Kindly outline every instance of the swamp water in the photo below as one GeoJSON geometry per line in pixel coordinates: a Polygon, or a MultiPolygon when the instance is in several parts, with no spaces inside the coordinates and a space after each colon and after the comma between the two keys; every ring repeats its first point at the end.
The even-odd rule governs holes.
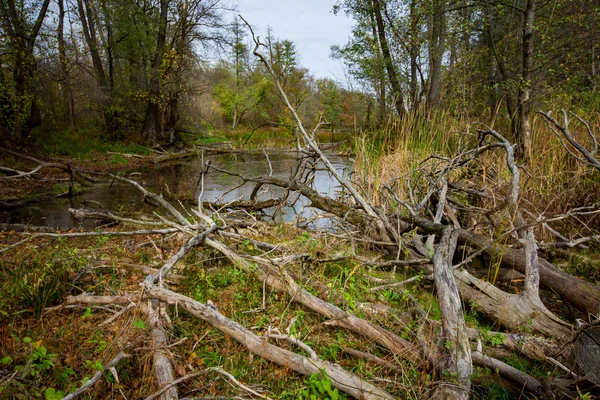
{"type": "MultiPolygon", "coordinates": [[[[150,216],[155,209],[143,202],[142,193],[133,186],[123,182],[116,181],[111,184],[98,184],[81,194],[70,198],[58,198],[5,211],[0,211],[0,222],[12,224],[27,224],[60,228],[70,228],[80,226],[91,227],[88,222],[83,224],[74,219],[69,212],[68,208],[85,208],[98,209],[101,204],[102,209],[129,216],[144,213],[150,216]]],[[[171,193],[191,199],[197,199],[201,189],[199,180],[203,166],[200,156],[174,162],[157,164],[140,169],[130,177],[154,193],[171,193]]],[[[241,179],[211,169],[204,179],[203,201],[225,203],[240,199],[248,200],[254,187],[254,183],[247,183],[240,187],[241,179]]],[[[208,161],[217,168],[241,174],[246,177],[268,177],[270,169],[266,157],[261,153],[240,153],[204,156],[204,162],[208,161]]],[[[268,218],[289,222],[299,215],[304,218],[311,218],[317,215],[315,211],[305,207],[309,201],[302,196],[292,207],[286,206],[278,210],[274,208],[265,210],[268,218]]],[[[284,180],[288,180],[297,163],[295,153],[277,152],[269,155],[272,169],[272,177],[284,180]]],[[[324,165],[319,162],[311,186],[321,194],[335,197],[342,187],[325,169],[324,165]]],[[[352,162],[346,157],[329,155],[328,157],[339,173],[347,175],[352,169],[352,162]]],[[[285,195],[285,190],[264,185],[259,192],[258,200],[274,199],[285,195]]],[[[322,227],[328,223],[326,220],[316,220],[313,225],[322,227]]],[[[293,195],[288,201],[295,201],[298,195],[293,195]]]]}

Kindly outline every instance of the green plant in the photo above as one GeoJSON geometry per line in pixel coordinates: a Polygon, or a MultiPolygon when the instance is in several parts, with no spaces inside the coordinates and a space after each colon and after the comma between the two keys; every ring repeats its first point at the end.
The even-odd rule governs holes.
{"type": "Polygon", "coordinates": [[[491,346],[499,346],[504,344],[505,339],[503,335],[499,333],[497,333],[497,334],[490,337],[489,338],[489,342],[491,346]]]}
{"type": "Polygon", "coordinates": [[[53,388],[50,387],[45,390],[44,395],[46,400],[60,400],[64,398],[66,394],[62,391],[58,391],[53,388]]]}
{"type": "Polygon", "coordinates": [[[39,378],[47,374],[54,366],[54,360],[57,356],[57,354],[51,354],[47,352],[47,348],[43,345],[41,341],[33,342],[31,338],[25,337],[22,342],[30,345],[30,352],[27,358],[26,365],[16,367],[17,370],[21,371],[21,376],[23,379],[28,377],[39,378]]]}
{"type": "Polygon", "coordinates": [[[336,400],[344,398],[339,392],[337,388],[332,388],[331,381],[329,377],[324,372],[312,374],[307,383],[309,387],[301,391],[301,399],[312,400],[336,400]]]}

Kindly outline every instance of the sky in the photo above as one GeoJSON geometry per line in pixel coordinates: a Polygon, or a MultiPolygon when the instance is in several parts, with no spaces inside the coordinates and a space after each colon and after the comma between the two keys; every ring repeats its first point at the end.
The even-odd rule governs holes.
{"type": "Polygon", "coordinates": [[[333,15],[332,9],[337,0],[239,0],[238,7],[239,12],[252,26],[258,36],[264,41],[268,25],[272,28],[274,37],[283,40],[290,40],[294,42],[298,51],[301,66],[309,69],[316,78],[329,78],[337,80],[343,79],[343,66],[341,62],[330,58],[330,46],[335,45],[342,45],[346,44],[351,33],[353,20],[346,17],[343,12],[333,15]]]}

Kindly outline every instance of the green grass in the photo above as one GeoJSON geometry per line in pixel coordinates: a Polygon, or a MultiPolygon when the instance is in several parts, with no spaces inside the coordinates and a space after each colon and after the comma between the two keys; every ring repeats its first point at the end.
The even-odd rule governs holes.
{"type": "MultiPolygon", "coordinates": [[[[86,158],[93,153],[103,153],[110,152],[132,154],[147,156],[151,154],[151,149],[138,143],[118,141],[116,142],[106,142],[99,133],[95,132],[72,131],[68,130],[56,134],[46,138],[38,137],[35,138],[42,148],[45,153],[52,156],[62,156],[80,159],[86,158]]],[[[122,160],[115,159],[112,163],[122,163],[122,160]]]]}

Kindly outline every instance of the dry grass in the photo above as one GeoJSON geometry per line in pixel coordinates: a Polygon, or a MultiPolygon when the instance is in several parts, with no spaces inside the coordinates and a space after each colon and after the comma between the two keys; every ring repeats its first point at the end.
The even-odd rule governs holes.
{"type": "MultiPolygon", "coordinates": [[[[438,113],[425,120],[418,117],[410,117],[402,121],[391,120],[381,132],[361,136],[355,143],[356,157],[357,182],[375,203],[390,206],[389,196],[383,195],[385,191],[384,185],[392,184],[399,198],[406,199],[410,198],[409,181],[415,198],[425,194],[430,185],[425,176],[440,165],[439,160],[431,159],[432,154],[450,158],[468,149],[476,147],[478,140],[477,131],[486,127],[484,125],[457,119],[445,113],[438,113]]],[[[545,124],[541,117],[536,115],[532,122],[533,144],[531,161],[522,167],[521,205],[535,216],[561,214],[572,208],[594,204],[600,193],[600,176],[594,169],[586,166],[568,154],[558,139],[545,124]]],[[[452,178],[464,184],[476,187],[486,187],[494,197],[478,205],[485,207],[496,207],[503,201],[510,176],[506,168],[505,153],[501,148],[487,153],[453,173],[452,178]]],[[[559,226],[574,235],[587,233],[588,235],[600,226],[600,220],[589,218],[575,223],[571,220],[559,226]]],[[[590,146],[589,136],[581,124],[572,122],[570,127],[573,135],[590,146]]],[[[596,133],[600,136],[600,118],[593,116],[593,120],[588,121],[596,133]]],[[[501,129],[497,128],[502,134],[507,135],[501,129]]]]}

